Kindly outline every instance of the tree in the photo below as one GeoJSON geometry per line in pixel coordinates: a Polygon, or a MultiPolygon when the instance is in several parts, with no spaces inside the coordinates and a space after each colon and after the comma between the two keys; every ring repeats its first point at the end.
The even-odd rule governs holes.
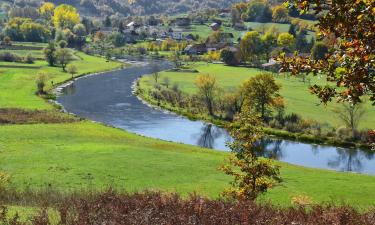
{"type": "Polygon", "coordinates": [[[163,79],[163,84],[164,84],[166,88],[168,88],[170,84],[170,80],[169,77],[165,76],[163,79]]]}
{"type": "Polygon", "coordinates": [[[270,22],[272,19],[272,12],[269,5],[266,1],[260,0],[253,0],[255,1],[251,1],[248,5],[247,12],[246,10],[247,21],[262,22],[270,22]]]}
{"type": "Polygon", "coordinates": [[[160,76],[159,72],[154,72],[152,75],[153,78],[156,84],[158,83],[158,80],[160,76]]]}
{"type": "Polygon", "coordinates": [[[37,94],[45,94],[45,90],[44,89],[49,76],[48,73],[44,72],[45,71],[41,71],[37,73],[36,86],[37,84],[37,94]]]}
{"type": "Polygon", "coordinates": [[[72,54],[70,50],[66,48],[61,48],[57,50],[56,55],[57,60],[61,66],[64,72],[66,72],[66,68],[67,64],[71,62],[73,58],[72,54]]]}
{"type": "Polygon", "coordinates": [[[66,48],[68,44],[67,41],[63,40],[61,40],[58,42],[58,46],[61,48],[66,48]]]}
{"type": "Polygon", "coordinates": [[[266,59],[269,60],[272,49],[276,47],[277,45],[277,39],[275,34],[270,32],[266,32],[261,38],[261,39],[263,50],[266,56],[266,59]]]}
{"type": "Polygon", "coordinates": [[[119,32],[114,32],[109,35],[108,39],[111,40],[112,44],[116,47],[120,47],[125,45],[126,41],[125,37],[119,32]]]}
{"type": "Polygon", "coordinates": [[[295,44],[296,48],[299,52],[310,52],[311,46],[308,42],[306,38],[306,34],[307,34],[306,30],[302,29],[303,30],[300,30],[296,36],[295,44]]]}
{"type": "Polygon", "coordinates": [[[209,115],[213,116],[214,115],[213,111],[214,101],[217,89],[216,81],[215,77],[208,74],[201,74],[197,76],[196,81],[195,83],[198,88],[198,93],[200,97],[202,97],[206,105],[209,115]]]}
{"type": "Polygon", "coordinates": [[[276,98],[280,97],[279,91],[280,87],[276,82],[272,74],[268,73],[261,73],[251,78],[243,83],[242,88],[245,98],[245,104],[251,108],[255,112],[260,114],[260,115],[263,120],[267,117],[270,112],[270,108],[273,104],[276,98]]]}
{"type": "Polygon", "coordinates": [[[237,23],[242,22],[241,15],[240,11],[236,8],[234,6],[231,10],[231,23],[233,27],[237,24],[237,23]]]}
{"type": "Polygon", "coordinates": [[[9,36],[5,36],[3,40],[3,43],[7,46],[11,46],[12,44],[11,38],[9,36]]]}
{"type": "Polygon", "coordinates": [[[231,49],[226,48],[222,50],[220,54],[220,58],[222,59],[225,64],[233,66],[239,64],[239,58],[236,54],[236,52],[229,50],[231,49]]]}
{"type": "Polygon", "coordinates": [[[64,4],[62,4],[55,8],[53,17],[52,19],[54,24],[57,30],[58,29],[73,28],[74,26],[80,22],[80,16],[75,8],[72,6],[64,4]]]}
{"type": "Polygon", "coordinates": [[[74,77],[74,75],[78,73],[77,68],[75,65],[71,64],[70,63],[67,67],[67,72],[71,74],[72,76],[73,79],[74,77]]]}
{"type": "Polygon", "coordinates": [[[259,119],[250,112],[245,110],[236,117],[235,122],[229,125],[228,129],[234,140],[229,146],[234,154],[236,155],[229,158],[229,163],[219,168],[226,174],[234,177],[231,187],[224,192],[224,196],[234,199],[243,200],[255,200],[259,194],[266,192],[270,188],[281,182],[279,166],[273,164],[272,160],[263,158],[258,158],[255,151],[254,145],[263,135],[263,131],[259,128],[260,126],[259,119]]]}
{"type": "Polygon", "coordinates": [[[352,137],[355,138],[356,136],[356,132],[359,124],[364,115],[365,115],[366,111],[363,106],[363,103],[358,104],[346,103],[342,103],[341,106],[334,109],[334,112],[340,119],[345,125],[346,127],[352,131],[352,137]]]}
{"type": "Polygon", "coordinates": [[[262,49],[260,36],[258,32],[256,31],[250,31],[245,34],[240,43],[240,49],[242,57],[245,62],[249,62],[254,63],[258,60],[258,56],[261,52],[262,49]]]}
{"type": "Polygon", "coordinates": [[[45,47],[43,51],[44,55],[45,58],[49,65],[50,66],[54,66],[54,65],[56,61],[56,49],[55,44],[54,42],[51,42],[48,44],[49,45],[45,47]]]}
{"type": "Polygon", "coordinates": [[[81,23],[77,24],[73,27],[73,33],[79,37],[82,37],[86,35],[86,30],[85,26],[81,23]]]}
{"type": "Polygon", "coordinates": [[[279,6],[275,6],[272,10],[272,18],[273,22],[282,23],[287,23],[289,22],[288,9],[286,8],[282,5],[277,5],[279,6]]]}
{"type": "Polygon", "coordinates": [[[51,35],[50,31],[48,30],[42,25],[38,23],[30,22],[24,22],[20,27],[20,31],[23,35],[23,39],[26,41],[35,42],[45,42],[49,40],[51,35]]]}
{"type": "Polygon", "coordinates": [[[330,52],[324,60],[309,59],[298,56],[288,58],[283,56],[279,59],[282,65],[282,71],[291,71],[294,76],[300,73],[314,73],[312,74],[325,73],[327,80],[335,85],[328,86],[314,85],[310,87],[311,92],[317,95],[324,104],[335,98],[339,101],[346,101],[355,104],[361,102],[361,96],[370,95],[370,99],[375,106],[375,74],[374,69],[375,65],[374,56],[375,48],[374,15],[374,1],[354,1],[350,0],[336,1],[306,0],[302,3],[298,0],[288,0],[289,7],[296,7],[303,13],[311,10],[320,15],[317,25],[321,38],[335,38],[335,43],[330,52]],[[337,73],[338,68],[343,72],[337,73]]]}
{"type": "Polygon", "coordinates": [[[295,40],[294,36],[292,34],[286,33],[280,33],[278,37],[277,42],[279,46],[289,48],[287,49],[292,49],[293,45],[294,47],[295,40]]]}
{"type": "Polygon", "coordinates": [[[325,59],[325,57],[328,53],[328,48],[324,43],[320,42],[316,42],[313,47],[311,51],[311,55],[314,60],[320,60],[325,59]]]}
{"type": "Polygon", "coordinates": [[[55,5],[54,4],[49,2],[45,2],[39,9],[39,12],[42,17],[46,20],[47,20],[47,21],[51,19],[53,15],[55,9],[55,5]]]}

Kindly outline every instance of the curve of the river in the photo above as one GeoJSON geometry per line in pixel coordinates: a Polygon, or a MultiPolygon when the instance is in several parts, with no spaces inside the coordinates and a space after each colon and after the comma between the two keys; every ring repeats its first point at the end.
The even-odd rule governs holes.
{"type": "MultiPolygon", "coordinates": [[[[228,151],[226,143],[231,139],[226,131],[213,125],[198,121],[192,121],[180,116],[150,107],[137,98],[132,92],[132,86],[135,80],[143,75],[170,68],[170,63],[163,61],[152,61],[148,62],[134,62],[130,68],[79,78],[75,82],[63,87],[56,101],[61,104],[66,111],[91,120],[103,123],[141,135],[164,140],[193,145],[219,150],[228,151]]],[[[374,153],[355,149],[347,149],[327,146],[308,144],[278,139],[265,139],[259,142],[259,146],[263,149],[262,155],[293,164],[309,167],[371,174],[375,175],[375,160],[374,153]]]]}

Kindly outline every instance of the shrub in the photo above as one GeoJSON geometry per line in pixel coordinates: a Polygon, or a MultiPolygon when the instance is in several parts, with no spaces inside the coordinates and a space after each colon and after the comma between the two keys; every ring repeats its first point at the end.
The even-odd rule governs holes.
{"type": "Polygon", "coordinates": [[[44,89],[46,84],[46,82],[48,79],[48,74],[46,72],[40,71],[42,72],[38,72],[37,78],[36,80],[37,90],[37,94],[44,94],[46,93],[44,89]]]}
{"type": "Polygon", "coordinates": [[[25,63],[31,64],[34,63],[35,58],[33,57],[31,53],[29,53],[29,55],[28,53],[24,59],[25,63]]]}
{"type": "MultiPolygon", "coordinates": [[[[272,225],[281,224],[294,224],[315,225],[338,224],[342,225],[349,224],[374,225],[375,210],[373,209],[366,212],[360,212],[348,206],[312,205],[307,208],[304,206],[309,204],[310,199],[306,196],[297,196],[296,201],[300,207],[292,207],[284,209],[267,204],[261,204],[254,201],[245,201],[229,202],[222,200],[212,200],[195,195],[191,195],[187,198],[182,198],[175,194],[164,195],[160,193],[153,192],[129,194],[116,194],[110,191],[99,196],[95,196],[88,198],[72,197],[60,202],[58,209],[59,218],[56,224],[72,225],[77,224],[172,224],[206,225],[215,224],[225,225],[240,224],[268,224],[272,225]]],[[[47,209],[41,209],[37,215],[30,222],[35,225],[48,224],[49,220],[47,209]]],[[[0,208],[0,221],[7,221],[6,214],[0,208]]],[[[17,225],[22,223],[12,223],[10,224],[17,225]]]]}
{"type": "Polygon", "coordinates": [[[3,52],[5,53],[0,53],[0,61],[11,62],[20,62],[22,61],[20,56],[16,55],[18,54],[7,52],[3,52]]]}

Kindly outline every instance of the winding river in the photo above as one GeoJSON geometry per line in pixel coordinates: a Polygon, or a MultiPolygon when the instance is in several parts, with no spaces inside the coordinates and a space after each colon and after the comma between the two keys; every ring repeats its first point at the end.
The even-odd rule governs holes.
{"type": "MultiPolygon", "coordinates": [[[[83,77],[61,88],[57,101],[69,112],[88,119],[106,124],[141,135],[164,140],[200,146],[217,150],[229,151],[225,144],[231,139],[224,129],[199,121],[192,121],[180,116],[150,107],[134,96],[132,86],[135,80],[143,75],[170,68],[170,63],[163,61],[137,61],[132,63],[131,67],[121,70],[83,77]]],[[[278,139],[265,139],[258,142],[262,155],[268,157],[293,164],[309,167],[371,174],[375,175],[375,160],[374,153],[355,149],[349,149],[303,143],[278,139]]]]}

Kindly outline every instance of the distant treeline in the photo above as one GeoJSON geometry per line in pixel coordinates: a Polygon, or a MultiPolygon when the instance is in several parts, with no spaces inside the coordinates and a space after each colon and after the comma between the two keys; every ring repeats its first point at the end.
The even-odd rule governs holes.
{"type": "MultiPolygon", "coordinates": [[[[132,15],[144,15],[165,13],[166,14],[172,14],[183,13],[194,10],[206,8],[227,8],[236,3],[241,2],[241,0],[206,0],[202,1],[198,0],[100,0],[102,1],[94,0],[52,0],[48,1],[57,5],[62,4],[69,4],[78,8],[82,14],[95,16],[102,15],[112,15],[116,12],[125,16],[132,15]]],[[[30,6],[38,7],[44,1],[36,0],[16,0],[7,2],[17,3],[15,4],[19,7],[30,6]]]]}

